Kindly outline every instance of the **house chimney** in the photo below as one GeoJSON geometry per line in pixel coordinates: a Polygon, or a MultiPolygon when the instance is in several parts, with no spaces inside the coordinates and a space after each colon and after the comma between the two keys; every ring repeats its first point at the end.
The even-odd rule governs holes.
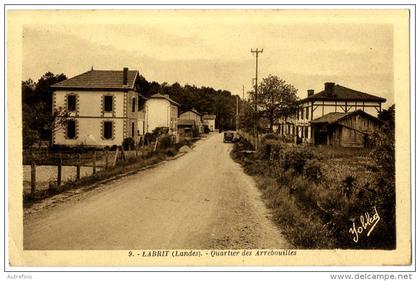
{"type": "Polygon", "coordinates": [[[325,91],[326,95],[331,96],[334,94],[334,89],[335,83],[333,82],[325,82],[325,91]]]}
{"type": "Polygon", "coordinates": [[[129,68],[125,67],[123,69],[123,85],[127,85],[128,83],[128,69],[129,68]]]}
{"type": "Polygon", "coordinates": [[[312,89],[308,89],[307,92],[307,97],[311,97],[310,96],[314,95],[314,90],[312,89]]]}

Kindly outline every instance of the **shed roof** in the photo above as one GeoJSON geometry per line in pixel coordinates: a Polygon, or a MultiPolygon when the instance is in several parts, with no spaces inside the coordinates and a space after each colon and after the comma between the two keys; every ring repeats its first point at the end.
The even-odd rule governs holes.
{"type": "Polygon", "coordinates": [[[86,72],[63,81],[57,83],[50,86],[54,89],[104,89],[121,90],[134,89],[134,85],[139,73],[137,70],[127,70],[127,85],[123,85],[123,70],[118,71],[114,70],[95,70],[91,70],[86,72]]]}
{"type": "Polygon", "coordinates": [[[330,96],[325,90],[301,100],[301,102],[306,101],[326,100],[341,101],[364,101],[381,102],[385,102],[386,99],[359,91],[355,90],[336,84],[335,84],[333,88],[333,92],[330,96]]]}
{"type": "Polygon", "coordinates": [[[189,112],[192,112],[198,115],[202,116],[203,114],[199,112],[194,108],[190,109],[192,110],[186,110],[181,113],[182,114],[189,112]]]}

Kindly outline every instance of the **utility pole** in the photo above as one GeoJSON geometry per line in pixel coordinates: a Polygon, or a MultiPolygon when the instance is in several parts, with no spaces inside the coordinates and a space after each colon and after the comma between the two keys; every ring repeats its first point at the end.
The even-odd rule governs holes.
{"type": "Polygon", "coordinates": [[[245,104],[244,91],[244,86],[243,84],[242,91],[242,113],[244,116],[244,108],[245,104]]]}
{"type": "Polygon", "coordinates": [[[236,125],[235,123],[236,127],[236,131],[238,131],[239,123],[239,97],[240,96],[236,95],[236,125]]]}
{"type": "Polygon", "coordinates": [[[259,53],[263,53],[263,49],[259,50],[257,47],[254,51],[251,47],[251,53],[256,55],[256,66],[255,83],[255,129],[257,134],[257,124],[258,120],[257,113],[258,110],[257,106],[257,102],[258,80],[258,57],[259,53]]]}

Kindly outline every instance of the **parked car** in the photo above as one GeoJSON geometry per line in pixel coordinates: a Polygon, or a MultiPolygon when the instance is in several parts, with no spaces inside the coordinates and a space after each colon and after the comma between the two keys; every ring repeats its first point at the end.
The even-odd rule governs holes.
{"type": "Polygon", "coordinates": [[[225,133],[224,131],[224,137],[223,141],[226,143],[227,142],[233,142],[234,140],[234,132],[230,131],[226,131],[225,133]]]}
{"type": "Polygon", "coordinates": [[[233,142],[239,142],[241,140],[241,136],[238,132],[234,132],[234,135],[233,142]]]}

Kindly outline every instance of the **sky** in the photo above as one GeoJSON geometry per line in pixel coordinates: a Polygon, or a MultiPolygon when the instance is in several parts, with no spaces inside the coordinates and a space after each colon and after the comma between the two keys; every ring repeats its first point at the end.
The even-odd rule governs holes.
{"type": "Polygon", "coordinates": [[[23,26],[22,49],[23,55],[22,80],[30,78],[36,81],[46,72],[63,73],[71,77],[87,71],[91,68],[117,70],[127,67],[137,70],[149,81],[186,84],[224,89],[241,96],[243,85],[246,92],[252,90],[252,80],[255,76],[255,58],[250,50],[255,48],[264,49],[259,58],[259,80],[271,74],[276,75],[296,87],[300,98],[306,97],[307,89],[323,90],[324,82],[330,81],[350,88],[386,98],[386,107],[394,103],[393,36],[393,25],[379,22],[367,23],[344,20],[340,17],[322,18],[313,13],[315,20],[308,20],[300,14],[295,16],[277,11],[260,12],[244,10],[219,13],[212,11],[179,12],[171,11],[138,12],[126,17],[119,14],[111,20],[100,13],[65,17],[60,14],[51,16],[49,20],[41,20],[23,26]]]}

